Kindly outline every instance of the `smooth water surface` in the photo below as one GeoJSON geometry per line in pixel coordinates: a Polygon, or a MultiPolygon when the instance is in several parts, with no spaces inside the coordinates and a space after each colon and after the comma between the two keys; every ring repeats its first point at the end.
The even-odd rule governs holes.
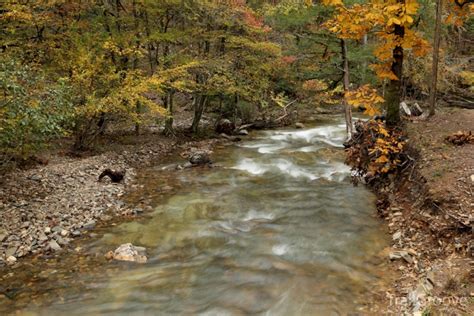
{"type": "Polygon", "coordinates": [[[138,181],[143,187],[131,193],[127,200],[137,206],[152,205],[153,211],[140,220],[127,222],[104,230],[102,237],[86,247],[89,252],[102,254],[127,241],[147,248],[149,261],[145,264],[97,261],[86,262],[84,269],[61,273],[65,277],[51,280],[50,295],[59,295],[57,299],[45,295],[26,304],[25,311],[47,315],[74,314],[171,315],[243,315],[254,314],[277,315],[338,315],[356,311],[371,294],[370,289],[379,280],[380,270],[373,262],[373,258],[388,243],[379,223],[374,217],[374,196],[362,186],[354,187],[350,182],[350,169],[344,165],[342,144],[346,129],[339,117],[305,130],[282,130],[259,132],[239,145],[217,149],[212,156],[219,168],[195,168],[178,171],[166,169],[166,163],[141,172],[138,181]]]}

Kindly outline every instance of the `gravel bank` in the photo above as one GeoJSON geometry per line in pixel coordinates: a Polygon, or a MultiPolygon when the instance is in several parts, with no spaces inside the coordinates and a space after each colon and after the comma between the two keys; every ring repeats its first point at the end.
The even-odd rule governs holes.
{"type": "Polygon", "coordinates": [[[208,149],[221,140],[214,139],[197,142],[183,142],[179,144],[169,139],[153,135],[153,140],[139,145],[122,145],[120,151],[114,151],[86,158],[53,157],[48,165],[26,170],[18,170],[2,176],[0,180],[0,265],[13,265],[19,258],[29,255],[68,249],[73,238],[78,237],[91,230],[100,222],[110,220],[113,216],[128,215],[132,212],[120,198],[134,182],[135,168],[158,163],[161,158],[172,153],[189,152],[193,148],[208,149]],[[97,181],[99,174],[106,168],[126,171],[125,181],[121,183],[111,183],[108,178],[100,182],[97,181]]]}

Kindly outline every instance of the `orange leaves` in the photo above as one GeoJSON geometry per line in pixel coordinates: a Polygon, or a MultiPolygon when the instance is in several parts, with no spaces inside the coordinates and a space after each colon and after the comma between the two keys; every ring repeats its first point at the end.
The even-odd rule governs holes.
{"type": "Polygon", "coordinates": [[[265,25],[263,17],[260,16],[256,14],[257,13],[245,4],[245,1],[239,1],[237,2],[235,10],[240,13],[245,24],[249,27],[262,32],[267,33],[271,31],[271,28],[267,25],[265,25]]]}
{"type": "Polygon", "coordinates": [[[398,25],[403,26],[407,26],[411,25],[414,21],[412,16],[416,14],[420,5],[414,0],[406,0],[403,2],[397,2],[393,4],[385,6],[383,12],[387,19],[387,26],[398,25]]]}
{"type": "Polygon", "coordinates": [[[394,172],[404,165],[407,159],[405,152],[406,141],[404,137],[399,131],[387,129],[382,122],[371,120],[366,122],[356,122],[356,133],[351,141],[350,147],[347,150],[347,156],[346,163],[352,166],[356,176],[364,178],[368,182],[375,177],[379,177],[394,172]]]}
{"type": "Polygon", "coordinates": [[[316,92],[320,92],[328,89],[328,85],[324,82],[320,80],[314,79],[310,80],[308,80],[303,83],[303,89],[307,91],[316,92]]]}
{"type": "MultiPolygon", "coordinates": [[[[339,38],[348,39],[360,39],[365,34],[377,23],[378,15],[373,14],[369,6],[365,5],[356,4],[349,8],[343,5],[342,1],[338,1],[338,4],[331,4],[337,6],[337,13],[334,18],[326,22],[324,25],[328,30],[338,35],[339,38]]],[[[328,2],[335,2],[333,1],[325,1],[328,2]]]]}
{"type": "Polygon", "coordinates": [[[295,62],[297,58],[295,56],[289,55],[291,56],[285,56],[281,57],[281,61],[285,64],[291,64],[295,62]]]}
{"type": "Polygon", "coordinates": [[[444,23],[457,26],[462,26],[465,20],[474,14],[474,4],[472,3],[468,4],[466,0],[450,0],[449,2],[448,11],[449,13],[444,23]]]}
{"type": "Polygon", "coordinates": [[[304,82],[302,86],[301,93],[303,98],[304,98],[309,102],[329,104],[339,104],[340,100],[336,95],[338,95],[338,91],[334,90],[330,90],[327,83],[321,80],[316,79],[312,79],[304,82]]]}
{"type": "Polygon", "coordinates": [[[413,53],[416,57],[421,57],[427,54],[430,48],[430,44],[424,39],[416,32],[410,29],[406,29],[404,39],[402,43],[402,47],[405,49],[411,49],[413,53]]]}
{"type": "Polygon", "coordinates": [[[377,105],[384,102],[384,99],[378,95],[376,89],[370,88],[370,85],[364,85],[354,91],[349,91],[345,93],[345,97],[348,103],[349,104],[357,108],[361,106],[365,107],[365,113],[372,116],[378,113],[377,105]]]}
{"type": "Polygon", "coordinates": [[[377,76],[379,79],[398,80],[399,78],[392,72],[391,67],[391,61],[383,63],[375,64],[370,65],[370,68],[376,72],[377,76]]]}

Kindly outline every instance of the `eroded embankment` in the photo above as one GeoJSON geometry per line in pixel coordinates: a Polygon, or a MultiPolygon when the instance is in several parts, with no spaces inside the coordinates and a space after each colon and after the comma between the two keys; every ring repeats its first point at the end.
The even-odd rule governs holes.
{"type": "Polygon", "coordinates": [[[385,301],[381,304],[387,307],[386,311],[398,314],[403,312],[414,313],[428,312],[454,314],[468,314],[472,310],[473,282],[470,266],[472,246],[473,196],[474,180],[474,144],[468,144],[457,146],[447,143],[445,137],[459,130],[470,130],[474,121],[474,110],[462,110],[444,109],[432,120],[407,123],[408,139],[405,147],[406,163],[394,174],[374,179],[369,183],[378,196],[378,210],[382,217],[386,219],[392,238],[391,248],[386,250],[386,255],[392,261],[391,265],[398,276],[392,287],[386,290],[385,301]]]}

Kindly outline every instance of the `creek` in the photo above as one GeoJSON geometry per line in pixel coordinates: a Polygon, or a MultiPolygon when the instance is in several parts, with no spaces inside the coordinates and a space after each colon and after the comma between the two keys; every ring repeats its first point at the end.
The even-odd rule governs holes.
{"type": "Polygon", "coordinates": [[[256,132],[237,145],[216,148],[212,156],[217,166],[213,168],[194,168],[182,170],[167,170],[173,159],[139,172],[137,180],[139,188],[130,192],[125,201],[132,205],[153,207],[141,218],[98,230],[99,236],[83,245],[86,252],[101,257],[67,258],[53,262],[40,287],[18,297],[10,307],[1,304],[0,312],[12,312],[20,307],[25,314],[58,315],[118,314],[129,315],[157,314],[162,315],[241,315],[254,314],[277,315],[339,315],[357,311],[372,295],[374,285],[384,280],[377,254],[388,245],[387,235],[375,215],[375,196],[362,186],[354,187],[350,181],[350,170],[343,162],[344,154],[342,146],[346,128],[340,117],[330,117],[310,128],[297,130],[289,129],[256,132]],[[102,258],[104,253],[128,242],[147,248],[148,262],[144,264],[120,262],[107,262],[102,258]]]}

